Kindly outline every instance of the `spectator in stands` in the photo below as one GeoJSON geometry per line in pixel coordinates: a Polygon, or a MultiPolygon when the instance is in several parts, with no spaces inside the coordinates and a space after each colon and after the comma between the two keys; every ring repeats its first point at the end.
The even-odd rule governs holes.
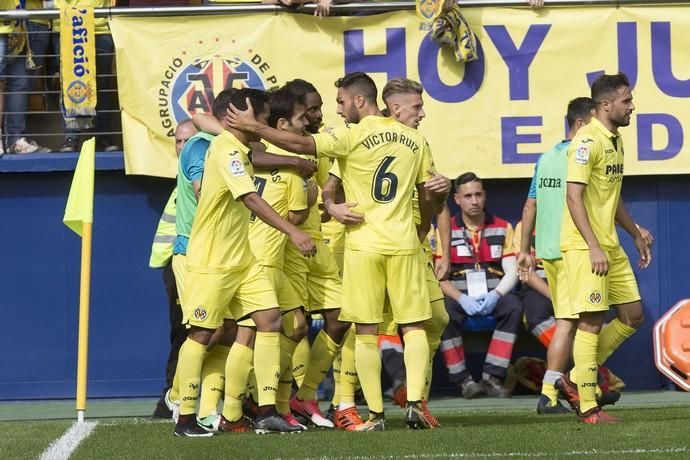
{"type": "Polygon", "coordinates": [[[30,153],[41,153],[50,151],[50,149],[43,147],[33,140],[26,138],[26,117],[28,106],[28,93],[31,89],[32,79],[28,77],[27,68],[31,68],[31,63],[26,59],[30,49],[27,43],[27,33],[23,22],[13,26],[13,33],[9,36],[7,50],[5,54],[5,73],[6,77],[5,90],[5,105],[4,132],[7,137],[7,153],[17,154],[30,153]]]}
{"type": "MultiPolygon", "coordinates": [[[[331,13],[330,7],[335,3],[349,3],[353,0],[256,0],[266,4],[274,4],[289,7],[299,7],[308,3],[316,3],[316,8],[314,12],[314,16],[321,17],[329,16],[331,13]]],[[[224,0],[229,2],[230,0],[224,0]]]]}
{"type": "MultiPolygon", "coordinates": [[[[556,328],[553,306],[551,301],[551,297],[544,270],[541,260],[536,259],[536,269],[530,272],[529,277],[520,287],[517,295],[521,300],[523,304],[525,321],[529,331],[544,347],[548,348],[556,328]]],[[[514,247],[518,252],[521,245],[522,223],[521,221],[515,226],[514,238],[514,247]]],[[[535,252],[533,235],[531,245],[531,250],[533,257],[535,252]]]]}
{"type": "MultiPolygon", "coordinates": [[[[8,37],[9,34],[13,29],[12,21],[8,20],[0,22],[0,132],[3,124],[5,94],[5,68],[8,37]]],[[[14,8],[14,0],[0,0],[0,7],[4,10],[14,8]]],[[[0,156],[5,153],[4,147],[2,142],[0,142],[0,156]]]]}
{"type": "MultiPolygon", "coordinates": [[[[176,207],[177,187],[172,192],[160,219],[153,242],[149,264],[150,268],[162,268],[163,281],[168,299],[168,314],[170,326],[170,348],[166,368],[166,385],[153,413],[153,417],[164,418],[171,418],[173,414],[171,408],[165,403],[165,395],[172,386],[177,365],[179,350],[186,339],[187,333],[186,328],[182,321],[182,311],[177,291],[175,278],[172,266],[173,245],[177,235],[176,228],[176,207]]],[[[197,131],[191,120],[185,120],[177,126],[175,132],[175,146],[178,159],[182,149],[186,143],[197,131]]]]}
{"type": "Polygon", "coordinates": [[[132,7],[155,6],[187,6],[191,4],[200,4],[205,2],[198,0],[131,0],[127,1],[117,0],[117,7],[126,6],[132,7]]]}
{"type": "MultiPolygon", "coordinates": [[[[97,86],[97,99],[95,123],[95,132],[91,135],[96,134],[96,151],[110,152],[122,150],[112,134],[120,130],[113,128],[113,119],[119,119],[113,112],[118,110],[116,79],[113,66],[114,58],[114,43],[108,25],[107,18],[95,18],[95,35],[97,86]]],[[[63,143],[59,150],[63,152],[70,152],[79,151],[81,137],[87,134],[80,135],[79,129],[65,128],[65,135],[63,143]]],[[[61,8],[65,2],[69,4],[78,4],[90,6],[97,8],[107,8],[115,5],[115,0],[55,0],[55,8],[61,8]]],[[[59,20],[54,20],[53,29],[59,33],[59,20]]]]}
{"type": "Polygon", "coordinates": [[[441,348],[444,361],[449,373],[450,381],[458,385],[464,397],[470,399],[484,393],[492,397],[510,397],[510,392],[502,384],[506,376],[522,315],[522,305],[518,297],[511,293],[517,283],[516,260],[513,245],[513,229],[511,224],[485,210],[486,196],[481,179],[470,171],[456,178],[454,199],[461,211],[451,220],[451,273],[449,279],[440,283],[445,297],[445,305],[450,317],[450,322],[442,338],[441,348]],[[466,368],[462,332],[463,323],[468,316],[482,316],[493,315],[497,322],[484,362],[481,382],[475,382],[466,368]]]}
{"type": "MultiPolygon", "coordinates": [[[[53,33],[52,26],[52,21],[49,19],[30,19],[27,24],[28,38],[28,44],[31,52],[27,62],[28,69],[35,75],[43,75],[48,66],[55,72],[59,72],[59,63],[56,58],[59,53],[59,43],[58,36],[53,33]]],[[[44,9],[42,0],[26,0],[26,10],[39,10],[44,9]]],[[[41,79],[41,83],[45,80],[41,79]]]]}

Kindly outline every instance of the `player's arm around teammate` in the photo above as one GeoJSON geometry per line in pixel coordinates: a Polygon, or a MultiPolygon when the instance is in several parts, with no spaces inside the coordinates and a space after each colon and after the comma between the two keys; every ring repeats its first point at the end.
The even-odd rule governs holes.
{"type": "MultiPolygon", "coordinates": [[[[220,428],[224,431],[246,430],[246,423],[242,422],[241,401],[237,412],[235,406],[229,407],[230,399],[236,399],[246,388],[248,375],[253,361],[259,392],[260,417],[255,420],[255,431],[295,431],[275,412],[275,399],[280,367],[279,342],[281,322],[275,294],[267,278],[256,266],[248,241],[248,214],[245,207],[271,226],[288,235],[292,243],[306,256],[312,256],[316,247],[310,237],[282,218],[257,193],[252,178],[252,168],[247,156],[249,143],[258,140],[254,135],[225,126],[226,130],[214,140],[208,153],[204,173],[204,187],[194,221],[187,260],[187,268],[190,273],[188,303],[196,308],[187,319],[190,330],[181,354],[179,364],[182,399],[179,418],[174,434],[181,436],[200,436],[194,416],[200,371],[205,349],[213,332],[227,314],[241,323],[236,338],[228,356],[226,366],[226,397],[220,428]],[[249,318],[253,320],[256,330],[240,322],[249,318]]],[[[240,103],[250,97],[262,106],[258,116],[262,123],[266,122],[269,110],[266,97],[262,92],[247,89],[221,91],[214,103],[214,114],[225,110],[230,102],[240,103]]]]}
{"type": "Polygon", "coordinates": [[[366,217],[362,214],[354,211],[351,209],[357,207],[358,203],[354,202],[337,202],[338,193],[342,186],[342,181],[335,174],[331,174],[322,189],[322,197],[325,212],[342,224],[347,225],[354,225],[362,223],[366,217]]]}
{"type": "MultiPolygon", "coordinates": [[[[268,170],[276,168],[292,168],[301,176],[306,179],[312,176],[316,170],[316,166],[313,161],[309,161],[299,157],[280,155],[268,152],[264,144],[260,142],[251,142],[251,161],[253,166],[257,169],[268,170]]],[[[196,114],[192,116],[192,121],[199,130],[215,135],[220,134],[224,129],[222,124],[217,118],[210,114],[196,114]]]]}

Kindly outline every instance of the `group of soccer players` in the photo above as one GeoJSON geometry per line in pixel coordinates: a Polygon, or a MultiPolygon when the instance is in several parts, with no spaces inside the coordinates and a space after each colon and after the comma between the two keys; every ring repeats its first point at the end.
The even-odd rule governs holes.
{"type": "Polygon", "coordinates": [[[175,381],[168,399],[179,404],[175,434],[181,436],[206,436],[213,432],[294,432],[306,429],[292,414],[298,414],[317,426],[332,427],[334,423],[322,416],[314,393],[340,351],[341,384],[335,424],[351,431],[372,431],[385,429],[380,378],[381,367],[377,339],[386,308],[388,321],[400,326],[405,342],[405,363],[408,371],[406,421],[412,428],[432,428],[438,424],[426,408],[428,367],[441,337],[432,338],[431,352],[425,327],[432,314],[427,282],[431,253],[420,244],[430,229],[431,216],[443,207],[451,182],[434,170],[430,149],[424,137],[415,129],[423,117],[421,84],[404,79],[392,81],[383,92],[390,101],[388,117],[379,112],[376,86],[368,75],[356,72],[338,80],[338,111],[348,125],[319,133],[321,97],[313,86],[298,79],[269,94],[254,89],[230,89],[219,93],[213,105],[213,117],[196,117],[203,131],[190,138],[180,154],[177,193],[178,221],[173,263],[188,336],[180,351],[175,381]],[[318,198],[323,187],[323,208],[346,227],[341,268],[323,239],[318,198]],[[305,352],[306,314],[321,314],[325,322],[310,351],[305,352]],[[314,178],[304,181],[292,166],[295,154],[311,158],[316,165],[314,178]],[[354,388],[358,380],[369,406],[369,419],[362,421],[354,403],[354,388]],[[298,349],[304,363],[293,377],[293,360],[298,349]],[[290,397],[294,377],[299,382],[299,392],[290,397]],[[269,142],[267,154],[258,142],[262,138],[269,142]],[[262,168],[253,169],[260,154],[262,168]],[[222,412],[214,414],[222,396],[222,412]]]}
{"type": "MultiPolygon", "coordinates": [[[[391,79],[382,91],[387,114],[380,112],[376,85],[367,74],[356,72],[337,80],[337,111],[346,125],[331,129],[322,129],[321,96],[310,83],[297,79],[270,93],[252,89],[227,89],[215,98],[212,116],[194,116],[201,131],[189,139],[180,154],[177,184],[177,216],[173,266],[188,336],[180,351],[175,381],[166,398],[177,409],[175,436],[205,437],[217,432],[297,432],[306,429],[305,423],[354,431],[385,430],[378,333],[399,330],[403,337],[406,380],[405,422],[413,429],[435,428],[439,424],[426,408],[430,382],[430,366],[448,320],[426,239],[434,214],[443,213],[451,182],[435,170],[429,143],[416,129],[424,116],[421,84],[407,79],[391,79]],[[330,419],[321,414],[315,391],[332,366],[337,379],[335,412],[330,419]],[[310,348],[306,339],[307,315],[322,315],[324,325],[310,348]],[[360,384],[370,412],[364,421],[355,406],[355,386],[360,384]],[[294,380],[300,389],[291,396],[294,380]]],[[[535,174],[536,187],[525,210],[522,241],[530,241],[536,216],[537,256],[544,258],[561,338],[549,356],[549,370],[544,381],[551,407],[558,407],[556,385],[578,412],[580,419],[591,424],[616,420],[600,410],[602,398],[596,396],[596,368],[640,325],[642,310],[632,270],[617,240],[614,220],[634,237],[645,267],[650,262],[649,241],[642,236],[620,201],[623,146],[616,129],[627,124],[633,107],[629,85],[623,76],[603,76],[592,86],[593,102],[575,113],[578,132],[571,144],[558,146],[549,163],[545,154],[535,174]],[[603,313],[611,304],[618,305],[619,317],[602,329],[603,313]],[[575,367],[570,376],[564,375],[573,341],[575,367]]],[[[526,276],[535,264],[528,251],[520,251],[520,277],[526,276]]]]}

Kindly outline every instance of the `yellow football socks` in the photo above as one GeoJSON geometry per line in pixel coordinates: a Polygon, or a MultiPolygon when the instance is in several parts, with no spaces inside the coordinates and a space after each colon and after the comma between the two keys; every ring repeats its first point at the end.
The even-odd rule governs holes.
{"type": "Polygon", "coordinates": [[[191,339],[188,337],[180,349],[178,361],[178,369],[180,389],[180,415],[190,415],[196,413],[196,405],[200,392],[200,380],[201,370],[206,352],[206,346],[191,339]]]}
{"type": "MultiPolygon", "coordinates": [[[[604,326],[598,335],[597,362],[599,366],[603,365],[618,347],[628,338],[634,334],[637,330],[620,321],[617,317],[614,320],[604,326]]],[[[577,383],[577,371],[574,367],[569,374],[569,378],[573,383],[577,383]]],[[[599,388],[597,393],[602,394],[599,388]]]]}
{"type": "Polygon", "coordinates": [[[435,355],[440,345],[441,340],[441,336],[432,336],[427,333],[427,337],[429,349],[429,353],[425,383],[423,394],[423,399],[428,400],[429,398],[431,384],[432,380],[433,368],[433,364],[435,355]]]}
{"type": "Polygon", "coordinates": [[[578,390],[580,402],[580,413],[584,413],[597,406],[596,397],[597,373],[597,355],[598,335],[578,329],[575,336],[573,351],[573,355],[576,366],[577,374],[578,390]]]}
{"type": "Polygon", "coordinates": [[[244,345],[238,343],[234,343],[231,348],[227,357],[225,368],[226,379],[225,386],[225,393],[222,415],[229,421],[233,422],[238,420],[243,416],[242,407],[242,403],[247,391],[249,377],[252,372],[254,351],[250,348],[244,345]]]}
{"type": "Polygon", "coordinates": [[[274,405],[280,374],[280,332],[256,332],[254,351],[254,371],[256,375],[258,395],[258,402],[259,406],[274,405]]]}
{"type": "Polygon", "coordinates": [[[309,358],[310,348],[308,337],[304,337],[297,346],[293,354],[292,363],[293,373],[293,377],[298,386],[301,387],[304,378],[306,365],[309,358]]]}
{"type": "Polygon", "coordinates": [[[558,401],[558,391],[554,384],[558,381],[558,379],[563,375],[560,371],[546,370],[543,378],[542,385],[542,389],[541,394],[549,398],[552,406],[557,405],[558,401]]]}
{"type": "Polygon", "coordinates": [[[340,387],[342,360],[342,352],[338,352],[335,357],[333,363],[333,368],[334,390],[333,397],[330,404],[334,407],[338,407],[340,400],[340,387]]]}
{"type": "Polygon", "coordinates": [[[624,341],[635,333],[637,330],[623,323],[617,318],[604,326],[600,332],[597,353],[597,363],[602,366],[610,356],[624,341]]]}
{"type": "Polygon", "coordinates": [[[293,354],[298,344],[284,335],[280,333],[279,343],[280,341],[280,377],[278,383],[276,398],[276,408],[280,414],[285,414],[289,413],[289,402],[292,386],[292,364],[293,354]]]}
{"type": "Polygon", "coordinates": [[[403,338],[405,344],[404,351],[404,360],[407,371],[407,395],[408,401],[421,401],[425,388],[425,381],[427,377],[427,373],[429,358],[429,344],[427,339],[426,332],[422,329],[408,331],[403,338]]]}
{"type": "Polygon", "coordinates": [[[339,347],[328,335],[324,330],[321,330],[314,341],[309,357],[308,366],[307,366],[304,380],[297,394],[298,398],[304,400],[312,400],[316,399],[316,390],[332,365],[334,359],[339,347]]]}
{"type": "Polygon", "coordinates": [[[341,352],[340,382],[339,401],[339,408],[344,409],[355,405],[355,392],[358,381],[358,375],[355,363],[355,339],[356,335],[354,329],[351,329],[347,332],[341,352]]]}
{"type": "Polygon", "coordinates": [[[204,361],[201,372],[201,392],[198,416],[200,418],[204,418],[217,412],[218,405],[224,393],[225,381],[225,367],[230,347],[219,345],[215,345],[207,354],[204,361]]]}
{"type": "MultiPolygon", "coordinates": [[[[179,389],[179,373],[176,367],[176,371],[174,376],[169,398],[173,402],[179,403],[180,398],[179,389]]],[[[178,353],[178,363],[179,361],[179,351],[178,353]]]]}
{"type": "MultiPolygon", "coordinates": [[[[374,335],[361,335],[357,334],[355,341],[355,361],[357,372],[370,412],[383,413],[383,401],[381,389],[381,371],[382,365],[378,347],[378,336],[374,335]]],[[[428,353],[428,349],[424,354],[423,363],[425,363],[428,353]]],[[[421,381],[417,391],[421,393],[421,387],[423,383],[421,381]]]]}

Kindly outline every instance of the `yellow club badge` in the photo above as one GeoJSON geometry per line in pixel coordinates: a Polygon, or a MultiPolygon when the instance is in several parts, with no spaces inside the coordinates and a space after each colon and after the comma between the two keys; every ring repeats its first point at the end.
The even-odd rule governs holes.
{"type": "Polygon", "coordinates": [[[445,0],[416,0],[416,12],[418,16],[422,19],[426,21],[433,21],[441,15],[444,6],[445,0]]]}

